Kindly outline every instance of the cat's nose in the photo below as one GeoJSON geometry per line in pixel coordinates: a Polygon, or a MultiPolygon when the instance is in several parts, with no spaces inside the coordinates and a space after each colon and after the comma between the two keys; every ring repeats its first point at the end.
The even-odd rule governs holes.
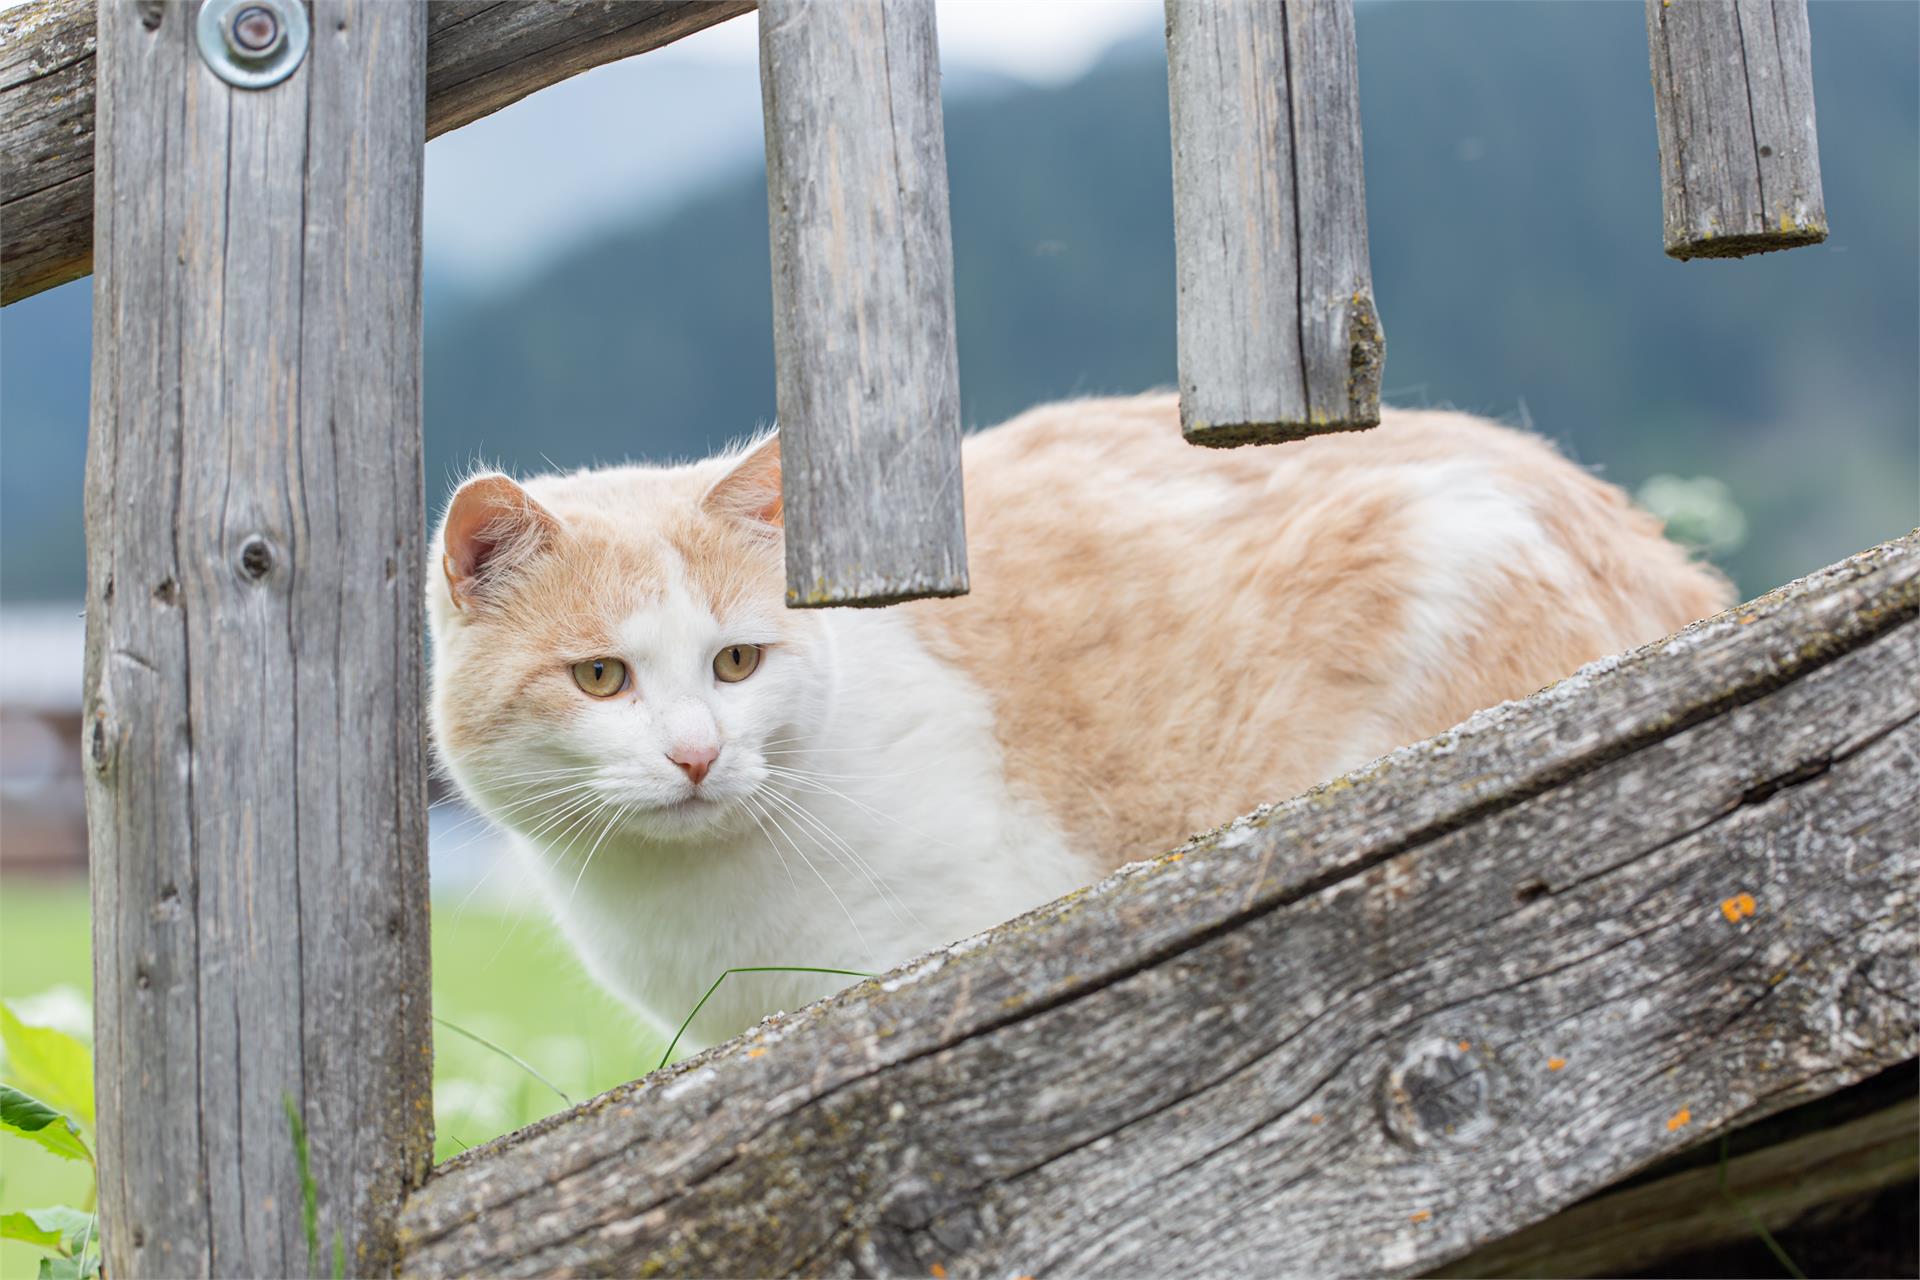
{"type": "Polygon", "coordinates": [[[718,745],[697,747],[677,746],[666,752],[669,759],[684,772],[691,782],[698,784],[707,776],[720,751],[718,745]]]}

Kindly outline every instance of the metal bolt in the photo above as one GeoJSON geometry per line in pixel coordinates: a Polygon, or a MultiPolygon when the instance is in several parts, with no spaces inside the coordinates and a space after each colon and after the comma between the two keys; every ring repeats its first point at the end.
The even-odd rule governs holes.
{"type": "Polygon", "coordinates": [[[278,16],[264,5],[254,4],[236,11],[229,21],[228,30],[229,43],[239,55],[257,58],[269,56],[284,38],[278,16]]]}
{"type": "Polygon", "coordinates": [[[305,0],[202,0],[195,34],[203,61],[222,80],[241,89],[266,89],[287,79],[305,58],[310,40],[310,29],[305,0]]]}

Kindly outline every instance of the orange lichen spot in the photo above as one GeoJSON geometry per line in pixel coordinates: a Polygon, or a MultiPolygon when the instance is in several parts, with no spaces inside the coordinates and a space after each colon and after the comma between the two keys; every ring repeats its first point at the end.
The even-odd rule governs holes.
{"type": "Polygon", "coordinates": [[[1409,1215],[1409,1221],[1416,1224],[1428,1221],[1432,1216],[1431,1211],[1423,1209],[1409,1215]]]}
{"type": "Polygon", "coordinates": [[[1566,1065],[1566,1059],[1558,1056],[1553,1056],[1548,1059],[1547,1066],[1548,1070],[1554,1072],[1562,1070],[1566,1065]]]}
{"type": "Polygon", "coordinates": [[[1669,1132],[1676,1131],[1690,1123],[1691,1118],[1690,1109],[1683,1107],[1669,1119],[1666,1126],[1669,1132]]]}
{"type": "Polygon", "coordinates": [[[1738,620],[1741,625],[1749,625],[1757,621],[1757,614],[1751,613],[1747,613],[1738,620]]]}
{"type": "Polygon", "coordinates": [[[1178,862],[1184,859],[1184,852],[1174,852],[1167,857],[1167,862],[1178,862]]]}
{"type": "Polygon", "coordinates": [[[764,1046],[756,1046],[748,1051],[747,1057],[752,1058],[757,1058],[764,1055],[767,1051],[764,1046]]]}
{"type": "Polygon", "coordinates": [[[1471,1048],[1471,1042],[1464,1039],[1458,1042],[1458,1047],[1461,1052],[1468,1052],[1471,1048]]]}
{"type": "Polygon", "coordinates": [[[1756,902],[1751,894],[1743,892],[1726,899],[1720,905],[1720,910],[1724,918],[1730,923],[1736,923],[1740,920],[1754,915],[1756,910],[1756,902]]]}
{"type": "Polygon", "coordinates": [[[1309,1117],[1309,1123],[1313,1125],[1318,1125],[1324,1123],[1324,1115],[1321,1113],[1315,1113],[1309,1117]]]}
{"type": "Polygon", "coordinates": [[[934,1280],[944,1280],[947,1275],[946,1268],[941,1264],[937,1263],[933,1263],[930,1268],[930,1273],[934,1280]]]}

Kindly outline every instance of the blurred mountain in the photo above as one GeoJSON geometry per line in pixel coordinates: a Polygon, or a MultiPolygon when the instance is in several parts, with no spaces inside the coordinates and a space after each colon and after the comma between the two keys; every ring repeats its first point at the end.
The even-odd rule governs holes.
{"type": "MultiPolygon", "coordinates": [[[[1457,406],[1529,423],[1630,489],[1732,504],[1702,518],[1744,591],[1760,591],[1920,522],[1920,60],[1920,6],[1832,0],[1811,14],[1830,241],[1824,246],[1740,261],[1675,264],[1660,253],[1660,201],[1643,19],[1637,5],[1371,3],[1358,12],[1373,267],[1388,343],[1385,389],[1394,403],[1457,406]]],[[[771,419],[774,411],[764,182],[751,155],[676,206],[591,233],[506,290],[481,291],[428,261],[426,375],[429,500],[477,459],[523,471],[609,460],[698,455],[771,419]]],[[[1085,77],[1065,87],[950,96],[947,111],[964,415],[979,426],[1051,397],[1171,385],[1174,377],[1174,298],[1165,61],[1157,39],[1122,46],[1085,77]]],[[[7,309],[0,321],[0,597],[78,596],[80,471],[85,415],[87,301],[83,283],[7,309]]]]}

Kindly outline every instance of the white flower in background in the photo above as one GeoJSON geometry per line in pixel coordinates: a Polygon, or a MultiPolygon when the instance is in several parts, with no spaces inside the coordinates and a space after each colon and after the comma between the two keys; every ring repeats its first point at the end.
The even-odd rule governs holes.
{"type": "Polygon", "coordinates": [[[1711,555],[1738,549],[1746,539],[1748,522],[1727,484],[1712,476],[1687,478],[1661,473],[1648,479],[1638,490],[1637,501],[1665,522],[1667,537],[1711,555]]]}
{"type": "Polygon", "coordinates": [[[92,1005],[86,995],[73,985],[60,984],[32,996],[9,999],[8,1003],[23,1024],[30,1026],[49,1027],[67,1034],[84,1043],[91,1044],[93,1037],[92,1005]]]}

